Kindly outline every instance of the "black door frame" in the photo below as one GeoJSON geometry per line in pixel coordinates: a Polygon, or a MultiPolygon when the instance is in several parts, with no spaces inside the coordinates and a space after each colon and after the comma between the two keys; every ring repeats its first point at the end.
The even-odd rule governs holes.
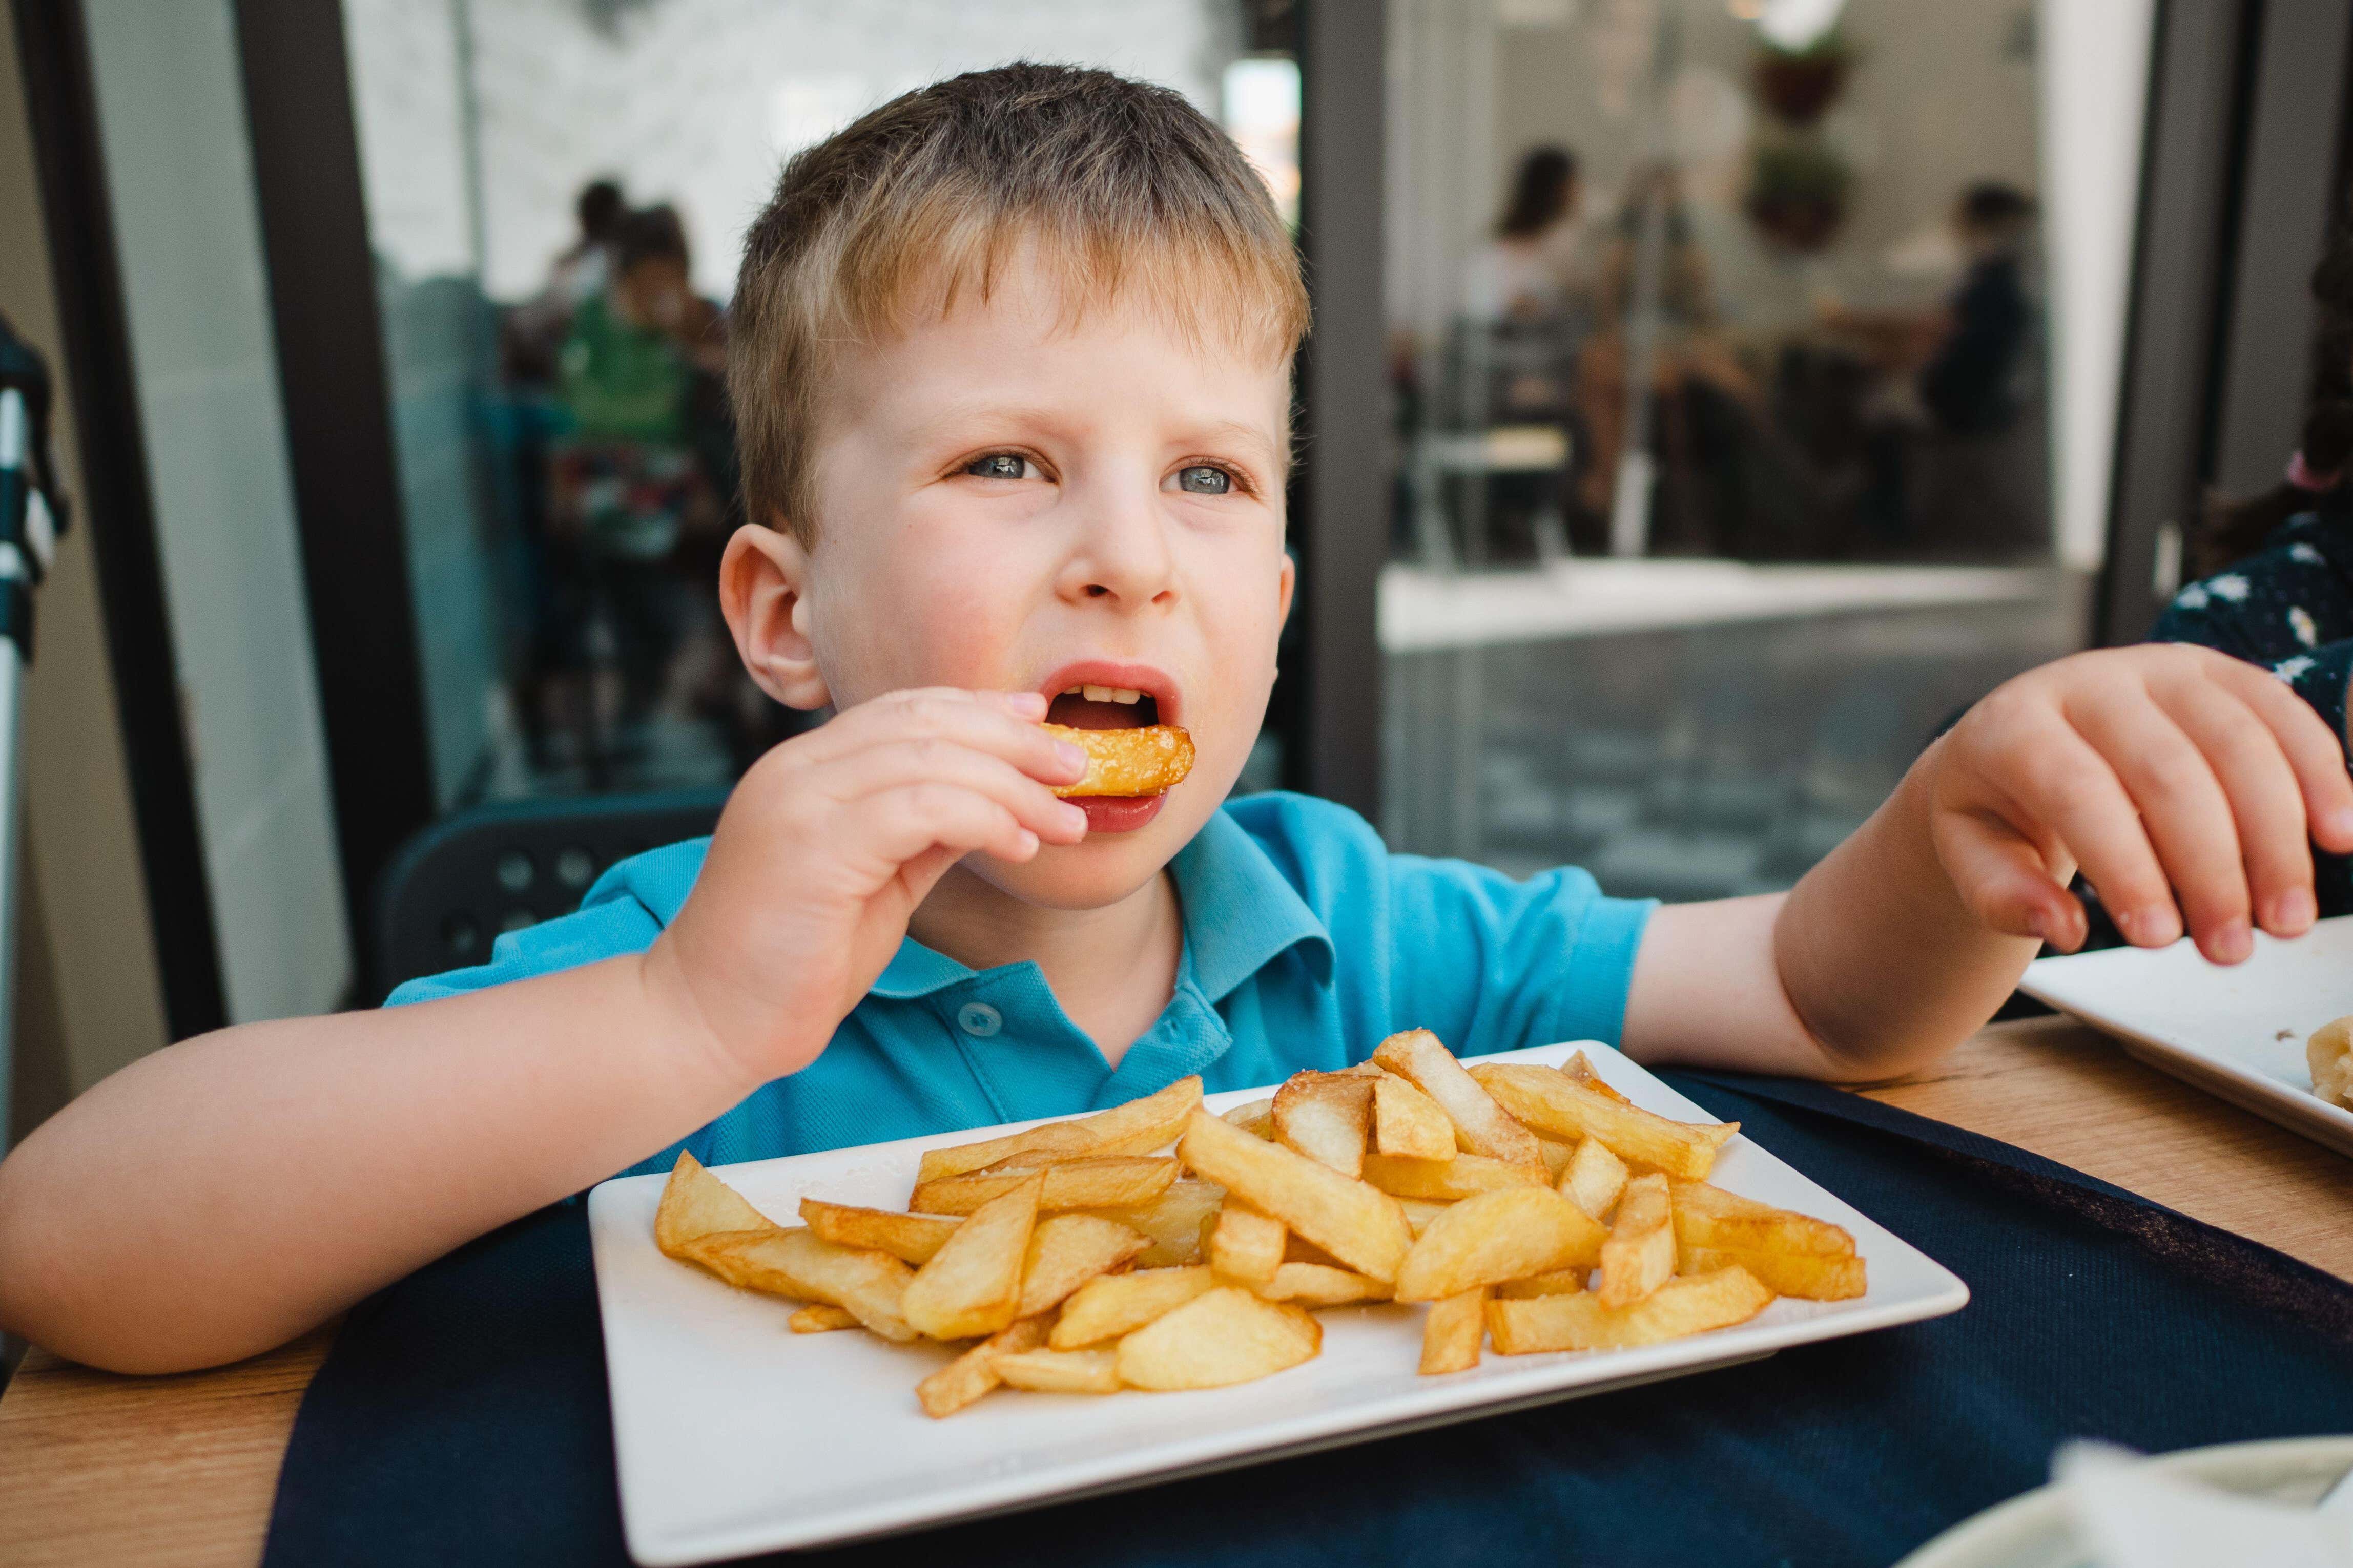
{"type": "Polygon", "coordinates": [[[121,276],[111,213],[87,29],[79,0],[13,0],[12,9],[66,363],[60,369],[73,405],[81,491],[75,499],[90,539],[156,955],[167,1030],[176,1041],[226,1024],[226,1002],[166,601],[121,276]]]}

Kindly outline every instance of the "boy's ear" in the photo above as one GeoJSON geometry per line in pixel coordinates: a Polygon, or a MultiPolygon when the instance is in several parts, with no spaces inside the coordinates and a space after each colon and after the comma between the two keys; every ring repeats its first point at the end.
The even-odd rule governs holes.
{"type": "Polygon", "coordinates": [[[740,526],[728,542],[719,570],[719,588],[722,611],[746,669],[762,690],[786,706],[814,711],[831,702],[807,633],[810,563],[807,551],[789,533],[758,524],[740,526]]]}
{"type": "Polygon", "coordinates": [[[1295,557],[1286,549],[1283,555],[1278,587],[1278,626],[1287,626],[1288,616],[1294,601],[1297,574],[1295,557]]]}

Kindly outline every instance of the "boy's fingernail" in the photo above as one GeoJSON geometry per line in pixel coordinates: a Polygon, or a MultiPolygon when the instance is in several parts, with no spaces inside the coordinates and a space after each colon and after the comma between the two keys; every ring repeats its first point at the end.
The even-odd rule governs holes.
{"type": "Polygon", "coordinates": [[[1001,694],[1006,707],[1018,715],[1028,717],[1042,717],[1048,707],[1047,700],[1042,694],[1031,691],[1015,691],[1001,694]]]}
{"type": "Polygon", "coordinates": [[[2314,922],[2317,913],[2314,894],[2309,889],[2296,888],[2280,895],[2274,901],[2271,924],[2292,931],[2301,931],[2314,922]]]}
{"type": "Polygon", "coordinates": [[[1059,814],[1066,826],[1075,830],[1082,830],[1087,826],[1088,819],[1083,808],[1068,802],[1061,802],[1059,814]]]}
{"type": "Polygon", "coordinates": [[[1087,764],[1087,753],[1079,745],[1065,742],[1057,742],[1055,748],[1055,758],[1058,764],[1065,770],[1082,773],[1087,764]]]}
{"type": "Polygon", "coordinates": [[[2340,842],[2353,837],[2353,810],[2339,810],[2327,814],[2327,828],[2340,842]]]}
{"type": "Polygon", "coordinates": [[[2039,941],[2047,942],[2051,941],[2050,921],[2045,911],[2038,909],[2029,912],[2026,923],[2029,934],[2039,941]]]}
{"type": "Polygon", "coordinates": [[[2246,920],[2235,918],[2221,927],[2213,934],[2211,943],[2212,954],[2218,961],[2230,963],[2239,963],[2250,956],[2253,951],[2251,929],[2246,920]]]}

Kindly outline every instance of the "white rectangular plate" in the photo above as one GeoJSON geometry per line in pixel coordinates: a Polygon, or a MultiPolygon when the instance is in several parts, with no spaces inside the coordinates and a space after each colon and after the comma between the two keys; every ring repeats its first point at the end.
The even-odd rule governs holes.
{"type": "MultiPolygon", "coordinates": [[[[944,1421],[922,1414],[913,1385],[953,1355],[945,1346],[893,1345],[856,1331],[796,1336],[786,1329],[788,1304],[729,1287],[655,1250],[651,1229],[664,1175],[609,1180],[590,1194],[589,1215],[612,1402],[625,1535],[633,1558],[652,1568],[842,1541],[1327,1447],[1756,1358],[1782,1348],[1953,1312],[1969,1299],[1957,1277],[1742,1136],[1721,1152],[1713,1179],[1732,1191],[1844,1225],[1868,1265],[1868,1295],[1835,1304],[1779,1300],[1746,1325],[1630,1351],[1485,1357],[1476,1370],[1432,1378],[1418,1374],[1422,1308],[1390,1304],[1324,1310],[1323,1354],[1270,1379],[1216,1391],[1094,1396],[1001,1392],[944,1421]]],[[[767,1215],[793,1224],[800,1197],[903,1208],[922,1151],[1013,1130],[976,1130],[724,1167],[718,1173],[767,1215]]],[[[1716,1120],[1606,1046],[1584,1044],[1599,1075],[1642,1107],[1683,1121],[1716,1120]]],[[[1488,1058],[1558,1065],[1577,1047],[1558,1044],[1488,1058]]],[[[1211,1094],[1208,1107],[1220,1111],[1271,1090],[1211,1094]]]]}
{"type": "Polygon", "coordinates": [[[2208,963],[2187,939],[2159,950],[2125,948],[2039,960],[2030,965],[2020,989],[2120,1039],[2131,1054],[2184,1080],[2344,1153],[2353,1156],[2353,1114],[2314,1095],[2306,1057],[2306,1038],[2322,1024],[2353,1012],[2353,915],[2322,920],[2303,938],[2282,942],[2256,932],[2253,956],[2229,968],[2208,963]]]}

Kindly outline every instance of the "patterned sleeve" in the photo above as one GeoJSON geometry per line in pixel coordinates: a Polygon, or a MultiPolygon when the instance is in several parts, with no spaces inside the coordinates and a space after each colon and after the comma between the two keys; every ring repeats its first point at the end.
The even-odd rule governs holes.
{"type": "Polygon", "coordinates": [[[2273,666],[2273,673],[2286,683],[2319,713],[2343,745],[2348,743],[2347,718],[2348,680],[2353,680],[2353,637],[2319,646],[2310,653],[2295,655],[2273,666]]]}

